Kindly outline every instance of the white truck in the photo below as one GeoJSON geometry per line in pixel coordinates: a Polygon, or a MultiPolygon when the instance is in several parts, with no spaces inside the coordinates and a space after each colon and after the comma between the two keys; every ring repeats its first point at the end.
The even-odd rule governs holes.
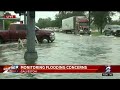
{"type": "Polygon", "coordinates": [[[71,33],[74,32],[74,34],[79,34],[77,33],[82,34],[91,34],[91,31],[89,29],[89,20],[85,17],[87,16],[72,16],[74,17],[70,17],[62,20],[62,31],[65,31],[66,33],[71,32],[71,33]]]}

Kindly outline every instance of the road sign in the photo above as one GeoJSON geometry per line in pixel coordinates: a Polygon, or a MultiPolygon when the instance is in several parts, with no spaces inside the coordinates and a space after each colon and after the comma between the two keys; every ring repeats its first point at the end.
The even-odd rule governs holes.
{"type": "Polygon", "coordinates": [[[20,18],[0,18],[2,20],[15,20],[13,19],[17,20],[20,20],[20,18]]]}
{"type": "Polygon", "coordinates": [[[16,15],[5,15],[4,18],[16,18],[16,15]]]}

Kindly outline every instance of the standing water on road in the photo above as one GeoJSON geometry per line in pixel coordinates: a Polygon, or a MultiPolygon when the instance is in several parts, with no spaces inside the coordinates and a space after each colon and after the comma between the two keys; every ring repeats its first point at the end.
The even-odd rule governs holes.
{"type": "MultiPolygon", "coordinates": [[[[78,64],[86,65],[90,64],[91,65],[119,65],[120,63],[120,55],[119,57],[120,51],[120,38],[118,37],[114,38],[116,37],[109,36],[111,37],[103,36],[77,36],[72,34],[56,33],[56,40],[52,43],[45,43],[41,44],[38,46],[36,46],[36,48],[38,55],[38,59],[36,62],[36,64],[42,64],[46,65],[50,64],[55,65],[55,64],[60,65],[68,64],[73,65],[80,65],[78,64]]],[[[117,74],[117,73],[110,77],[104,77],[100,74],[90,74],[84,73],[86,74],[80,73],[61,73],[63,74],[57,73],[48,73],[30,74],[16,74],[13,73],[9,74],[0,74],[0,79],[8,78],[24,79],[66,79],[91,79],[89,78],[104,79],[111,78],[118,79],[120,78],[120,74],[117,74]]],[[[1,65],[14,64],[25,64],[24,56],[25,50],[18,50],[16,46],[15,48],[8,48],[1,50],[0,51],[0,63],[1,65]]]]}

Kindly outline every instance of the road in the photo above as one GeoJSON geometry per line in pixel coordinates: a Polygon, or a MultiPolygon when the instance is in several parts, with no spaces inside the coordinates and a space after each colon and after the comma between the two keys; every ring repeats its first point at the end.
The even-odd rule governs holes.
{"type": "MultiPolygon", "coordinates": [[[[119,57],[120,51],[120,39],[119,37],[107,36],[79,36],[71,34],[57,33],[56,34],[56,40],[52,43],[44,43],[37,46],[36,45],[36,49],[38,53],[38,59],[36,62],[36,64],[53,64],[62,65],[67,64],[76,65],[81,64],[102,65],[116,65],[120,64],[120,55],[119,57]]],[[[0,74],[0,79],[8,78],[25,79],[120,79],[120,74],[114,73],[114,75],[109,77],[103,76],[100,74],[96,74],[94,73],[90,74],[84,73],[86,74],[80,73],[61,73],[63,74],[57,73],[48,73],[30,74],[14,74],[10,73],[12,74],[0,74]]],[[[14,64],[25,64],[24,58],[24,54],[25,50],[18,50],[17,47],[11,48],[6,48],[0,51],[0,63],[1,65],[14,64]]]]}

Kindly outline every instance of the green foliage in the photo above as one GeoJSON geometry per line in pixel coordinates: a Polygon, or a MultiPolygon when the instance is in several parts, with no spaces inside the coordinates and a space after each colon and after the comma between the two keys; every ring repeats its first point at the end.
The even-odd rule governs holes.
{"type": "Polygon", "coordinates": [[[56,13],[55,20],[51,20],[50,18],[42,19],[41,17],[38,21],[38,23],[36,23],[37,26],[41,28],[50,27],[59,27],[59,29],[62,25],[62,19],[63,19],[73,16],[77,16],[84,15],[84,12],[82,11],[59,11],[59,12],[57,15],[56,13]]]}
{"type": "Polygon", "coordinates": [[[19,20],[5,20],[4,22],[5,26],[5,30],[8,30],[10,24],[15,22],[19,20]]]}
{"type": "Polygon", "coordinates": [[[96,26],[99,30],[100,29],[101,34],[102,33],[102,29],[103,29],[105,25],[111,23],[111,17],[110,16],[114,15],[114,13],[109,11],[91,11],[90,14],[91,18],[93,22],[96,26]]]}
{"type": "MultiPolygon", "coordinates": [[[[97,32],[92,32],[91,35],[94,36],[98,36],[102,34],[98,32],[97,32]]],[[[102,35],[104,35],[103,32],[102,35]]]]}
{"type": "Polygon", "coordinates": [[[6,20],[5,20],[4,24],[5,26],[5,30],[7,30],[10,24],[10,21],[6,20]]]}
{"type": "MultiPolygon", "coordinates": [[[[50,18],[42,19],[41,17],[38,21],[38,23],[36,23],[37,26],[41,28],[50,27],[59,27],[59,29],[62,25],[62,19],[63,19],[73,16],[81,16],[85,15],[86,11],[59,11],[59,12],[57,15],[56,13],[55,20],[51,20],[50,18]]],[[[100,29],[101,34],[102,32],[102,30],[106,24],[110,24],[112,20],[111,21],[111,16],[115,15],[114,14],[114,12],[110,11],[89,11],[88,16],[90,21],[90,25],[92,29],[96,29],[97,27],[98,31],[100,29]]]]}
{"type": "Polygon", "coordinates": [[[93,30],[96,30],[98,28],[93,24],[89,27],[93,30]]]}
{"type": "Polygon", "coordinates": [[[120,25],[120,21],[112,21],[111,24],[116,25],[120,25]]]}
{"type": "Polygon", "coordinates": [[[51,22],[51,18],[48,18],[44,19],[40,18],[38,21],[38,23],[36,23],[37,26],[41,28],[50,27],[51,27],[51,26],[53,22],[52,20],[51,22]]]}

